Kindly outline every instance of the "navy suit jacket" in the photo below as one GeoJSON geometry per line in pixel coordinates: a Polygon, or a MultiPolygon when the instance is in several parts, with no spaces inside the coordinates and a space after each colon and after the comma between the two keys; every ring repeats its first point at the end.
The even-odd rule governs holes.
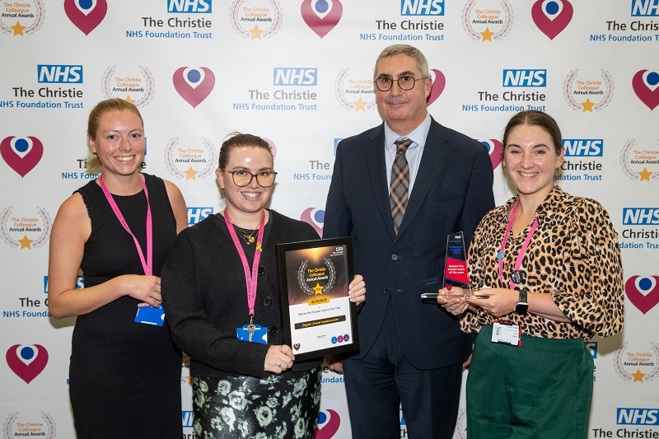
{"type": "Polygon", "coordinates": [[[324,238],[352,236],[355,273],[365,276],[367,299],[359,314],[360,351],[352,358],[360,358],[367,354],[379,333],[390,300],[401,347],[406,357],[415,368],[426,369],[455,365],[465,360],[471,352],[471,338],[460,331],[458,320],[435,303],[421,302],[420,293],[435,292],[442,287],[447,235],[463,230],[467,247],[481,218],[494,207],[492,165],[486,149],[481,143],[458,132],[445,127],[433,120],[428,135],[416,179],[398,235],[394,236],[385,167],[384,124],[339,142],[325,211],[324,238]]]}

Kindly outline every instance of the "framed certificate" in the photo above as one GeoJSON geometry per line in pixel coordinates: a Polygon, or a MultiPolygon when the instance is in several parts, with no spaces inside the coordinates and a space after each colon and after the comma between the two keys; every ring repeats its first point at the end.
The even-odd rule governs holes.
{"type": "Polygon", "coordinates": [[[276,245],[281,308],[283,317],[283,330],[284,342],[290,346],[297,360],[304,360],[357,350],[359,346],[357,326],[357,306],[349,300],[348,285],[353,276],[351,238],[347,237],[296,242],[276,245]]]}

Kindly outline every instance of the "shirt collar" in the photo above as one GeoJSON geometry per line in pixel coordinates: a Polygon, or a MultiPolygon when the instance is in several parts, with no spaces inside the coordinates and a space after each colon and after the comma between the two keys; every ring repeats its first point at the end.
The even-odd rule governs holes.
{"type": "Polygon", "coordinates": [[[401,136],[395,133],[385,122],[384,126],[385,132],[385,140],[387,148],[391,148],[395,149],[395,143],[399,138],[404,137],[411,139],[413,143],[410,147],[411,149],[418,145],[421,149],[425,144],[432,121],[429,113],[428,113],[422,123],[409,134],[406,136],[401,136]]]}

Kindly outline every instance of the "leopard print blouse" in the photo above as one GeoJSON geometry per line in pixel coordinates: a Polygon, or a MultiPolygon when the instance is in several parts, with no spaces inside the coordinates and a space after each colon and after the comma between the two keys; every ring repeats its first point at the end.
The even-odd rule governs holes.
{"type": "MultiPolygon", "coordinates": [[[[504,317],[515,324],[519,324],[523,333],[538,337],[563,339],[583,337],[587,341],[595,335],[606,337],[618,333],[622,328],[624,321],[624,286],[621,256],[617,236],[609,217],[602,205],[592,199],[570,196],[556,185],[535,212],[539,223],[521,263],[527,277],[515,287],[532,292],[551,294],[556,305],[572,322],[558,322],[530,313],[523,315],[512,313],[504,317]]],[[[479,224],[469,249],[468,259],[470,280],[474,288],[507,288],[510,282],[511,270],[531,226],[515,237],[509,236],[504,253],[503,283],[499,279],[497,255],[508,223],[508,213],[518,197],[513,197],[504,205],[491,210],[479,224]]],[[[481,326],[493,324],[494,316],[479,308],[477,312],[468,311],[461,317],[461,327],[464,332],[478,332],[481,326]]]]}

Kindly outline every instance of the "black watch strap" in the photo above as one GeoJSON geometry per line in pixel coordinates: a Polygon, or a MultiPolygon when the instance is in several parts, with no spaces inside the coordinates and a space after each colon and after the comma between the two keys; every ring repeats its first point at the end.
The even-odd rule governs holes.
{"type": "Polygon", "coordinates": [[[527,312],[528,308],[528,296],[527,291],[523,290],[519,290],[519,298],[517,304],[515,308],[515,312],[519,314],[524,314],[527,312]]]}

